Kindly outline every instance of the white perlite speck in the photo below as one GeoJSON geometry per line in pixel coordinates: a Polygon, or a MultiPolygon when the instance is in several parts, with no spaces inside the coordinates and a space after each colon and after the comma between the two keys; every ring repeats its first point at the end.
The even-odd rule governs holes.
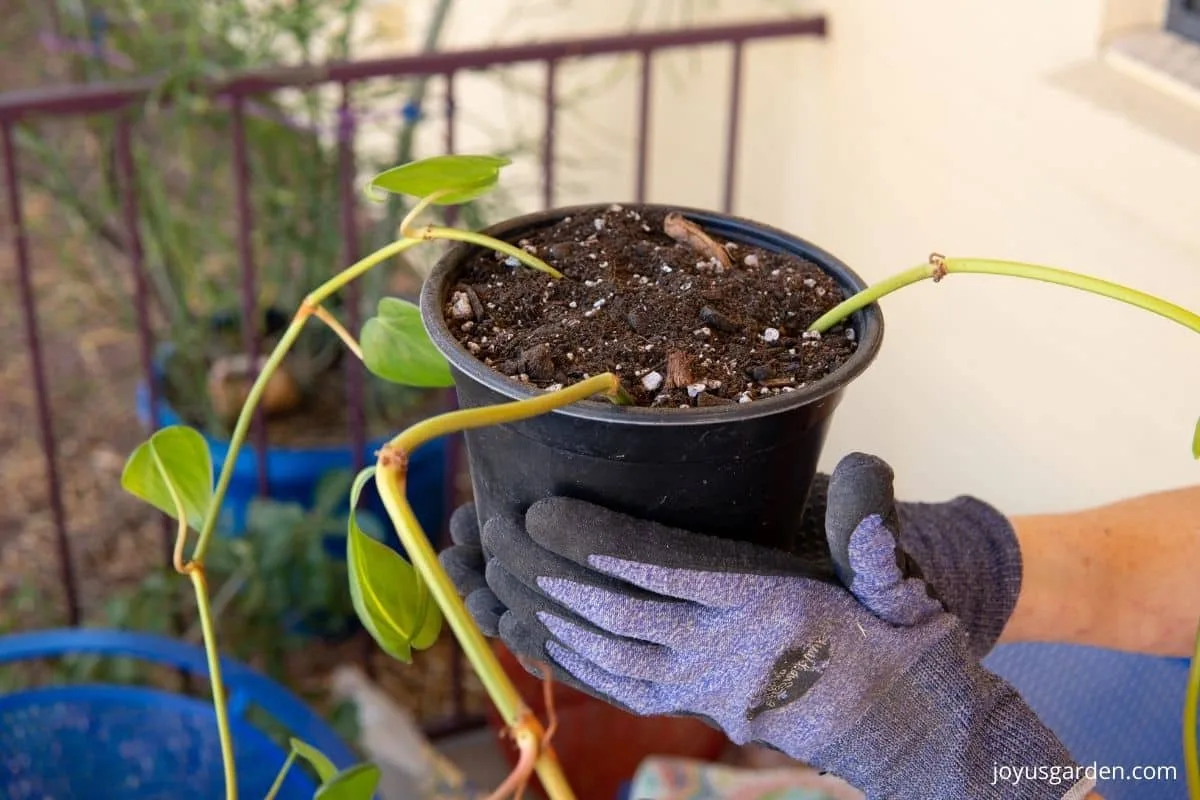
{"type": "Polygon", "coordinates": [[[757,255],[752,253],[745,256],[744,260],[744,264],[749,267],[755,267],[759,264],[757,255]]]}
{"type": "Polygon", "coordinates": [[[601,218],[596,218],[593,222],[595,228],[598,232],[604,228],[604,220],[601,218]]]}
{"type": "Polygon", "coordinates": [[[809,278],[805,278],[803,281],[803,285],[808,288],[813,288],[816,284],[815,279],[809,278]]]}
{"type": "Polygon", "coordinates": [[[663,375],[656,371],[652,371],[642,377],[641,382],[644,387],[647,391],[656,391],[662,384],[664,380],[663,375]]]}
{"type": "Polygon", "coordinates": [[[464,292],[455,292],[452,297],[451,316],[455,319],[467,319],[473,316],[473,310],[468,295],[464,292]]]}
{"type": "Polygon", "coordinates": [[[809,330],[802,333],[802,338],[806,340],[821,340],[821,333],[818,331],[813,331],[809,330]]]}
{"type": "Polygon", "coordinates": [[[690,398],[694,399],[708,388],[705,382],[697,382],[687,386],[687,391],[690,398]]]}
{"type": "Polygon", "coordinates": [[[764,330],[762,334],[763,341],[774,342],[780,338],[780,333],[778,329],[769,327],[764,330]]]}
{"type": "Polygon", "coordinates": [[[665,264],[663,264],[661,268],[664,273],[670,273],[674,270],[669,265],[665,264]]]}
{"type": "Polygon", "coordinates": [[[748,403],[752,402],[749,392],[744,392],[738,396],[738,403],[748,403]]]}
{"type": "Polygon", "coordinates": [[[504,261],[505,265],[512,267],[516,267],[520,266],[520,261],[514,256],[509,256],[504,261]]]}

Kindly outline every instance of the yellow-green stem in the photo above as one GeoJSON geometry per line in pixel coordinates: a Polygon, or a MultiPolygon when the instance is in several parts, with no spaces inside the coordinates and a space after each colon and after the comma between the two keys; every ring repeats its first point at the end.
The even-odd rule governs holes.
{"type": "Polygon", "coordinates": [[[402,236],[408,238],[416,238],[419,236],[410,229],[417,217],[438,200],[445,195],[449,194],[449,190],[438,190],[420,199],[402,220],[399,227],[399,231],[402,236]]]}
{"type": "Polygon", "coordinates": [[[202,566],[194,562],[189,568],[188,573],[193,585],[196,596],[209,672],[209,677],[217,721],[219,741],[223,757],[227,800],[237,800],[237,783],[225,690],[221,673],[220,660],[209,601],[207,585],[202,566]]]}
{"type": "Polygon", "coordinates": [[[297,758],[297,751],[293,749],[290,751],[288,756],[276,777],[264,800],[275,800],[291,767],[297,758]]]}
{"type": "Polygon", "coordinates": [[[1198,742],[1198,725],[1200,725],[1200,667],[1200,630],[1198,630],[1189,672],[1189,678],[1185,697],[1184,716],[1184,746],[1185,768],[1190,800],[1200,800],[1200,742],[1198,742]]]}
{"type": "MultiPolygon", "coordinates": [[[[175,570],[189,575],[192,581],[200,615],[204,646],[209,668],[213,700],[216,711],[218,734],[224,770],[227,800],[237,800],[236,769],[234,759],[232,740],[226,709],[223,685],[220,672],[219,654],[212,622],[211,608],[202,566],[198,563],[184,564],[182,554],[189,531],[188,515],[183,499],[174,481],[166,480],[165,484],[174,506],[178,525],[173,558],[175,570]]],[[[165,475],[167,470],[157,452],[152,450],[153,461],[160,473],[165,475]]]]}
{"type": "MultiPolygon", "coordinates": [[[[301,312],[292,321],[277,344],[251,388],[230,438],[228,451],[204,520],[192,559],[198,562],[202,561],[212,537],[220,509],[229,485],[239,452],[248,432],[258,405],[269,381],[298,337],[310,314],[301,312]]],[[[314,309],[345,285],[385,260],[398,254],[419,243],[420,239],[401,239],[386,246],[359,261],[320,286],[305,299],[305,308],[314,309]]]]}
{"type": "Polygon", "coordinates": [[[528,266],[548,274],[557,279],[564,277],[561,273],[542,260],[522,249],[480,233],[452,228],[430,225],[420,231],[422,238],[427,240],[438,239],[445,239],[465,242],[498,251],[513,257],[528,266]]]}
{"type": "MultiPolygon", "coordinates": [[[[894,275],[859,292],[836,306],[812,324],[809,330],[823,333],[855,312],[904,287],[922,280],[942,277],[952,273],[988,274],[1023,278],[1061,285],[1104,296],[1154,313],[1200,333],[1200,315],[1157,297],[1122,285],[1064,270],[1026,263],[988,259],[931,257],[930,262],[894,275]]],[[[1200,745],[1196,729],[1200,721],[1200,627],[1198,629],[1194,653],[1191,662],[1183,718],[1185,750],[1185,767],[1190,797],[1194,800],[1200,800],[1200,745]]],[[[1200,426],[1195,435],[1200,436],[1200,426]]]]}
{"type": "MultiPolygon", "coordinates": [[[[507,677],[487,641],[475,625],[452,583],[441,567],[436,555],[406,499],[403,470],[390,466],[389,457],[394,452],[410,456],[420,445],[437,437],[469,429],[507,423],[536,416],[603,392],[617,398],[621,385],[615,375],[606,373],[557,391],[520,401],[452,412],[421,421],[394,438],[381,455],[376,480],[379,492],[406,551],[437,602],[493,703],[508,725],[517,725],[526,708],[519,694],[507,677]]],[[[548,754],[538,759],[536,770],[551,800],[568,800],[574,796],[555,759],[548,754]]]]}
{"type": "Polygon", "coordinates": [[[910,284],[952,273],[969,273],[988,274],[1023,278],[1061,285],[1093,293],[1136,306],[1169,319],[1200,333],[1200,315],[1149,294],[1122,285],[1064,270],[1021,262],[968,258],[947,258],[936,263],[925,264],[897,274],[863,290],[834,307],[810,326],[809,331],[824,332],[853,313],[910,284]]]}

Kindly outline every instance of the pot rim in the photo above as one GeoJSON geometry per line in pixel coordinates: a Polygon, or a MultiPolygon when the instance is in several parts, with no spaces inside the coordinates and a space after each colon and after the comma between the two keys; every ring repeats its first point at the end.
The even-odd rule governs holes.
{"type": "MultiPolygon", "coordinates": [[[[734,422],[782,413],[819,402],[845,388],[873,362],[881,346],[884,327],[883,314],[876,302],[850,315],[858,344],[853,354],[837,370],[803,388],[747,403],[682,409],[618,406],[605,401],[583,400],[551,412],[580,419],[627,425],[672,425],[687,426],[734,422]]],[[[458,242],[439,259],[422,286],[419,303],[422,320],[434,345],[459,373],[514,401],[540,396],[545,392],[504,376],[471,354],[452,334],[443,316],[444,297],[452,284],[450,280],[479,246],[458,242]]],[[[819,266],[853,294],[867,287],[866,282],[844,262],[811,242],[767,224],[724,213],[671,204],[619,202],[625,208],[676,211],[730,241],[801,255],[819,266]]],[[[568,217],[610,208],[614,202],[562,206],[509,218],[480,232],[505,242],[525,231],[568,217]]]]}

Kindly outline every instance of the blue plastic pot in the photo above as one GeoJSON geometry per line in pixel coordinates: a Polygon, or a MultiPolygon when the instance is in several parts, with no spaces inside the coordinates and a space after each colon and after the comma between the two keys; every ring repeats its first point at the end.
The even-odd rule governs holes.
{"type": "MultiPolygon", "coordinates": [[[[347,445],[293,448],[271,446],[267,449],[268,498],[281,502],[295,502],[307,509],[313,508],[316,486],[324,475],[334,470],[351,470],[354,466],[352,447],[347,445]]],[[[424,445],[411,455],[407,480],[407,497],[416,517],[430,538],[435,540],[442,528],[446,509],[446,450],[444,438],[424,445]]],[[[250,502],[258,495],[257,457],[248,441],[239,452],[218,522],[218,531],[234,537],[245,533],[250,502]]],[[[223,469],[229,450],[229,441],[202,432],[212,454],[215,475],[223,469]]],[[[363,491],[358,507],[371,511],[386,523],[388,516],[372,481],[363,491]]],[[[185,424],[176,411],[164,398],[160,389],[156,405],[159,428],[185,424]]],[[[146,427],[152,424],[148,385],[143,381],[136,387],[137,416],[146,427]]],[[[370,464],[390,436],[367,441],[363,454],[364,463],[370,464]]],[[[387,523],[388,545],[403,554],[399,539],[391,525],[387,523]]],[[[164,362],[168,352],[162,352],[155,361],[155,376],[161,386],[164,362]]],[[[344,539],[338,539],[331,543],[331,551],[344,558],[344,539]]]]}

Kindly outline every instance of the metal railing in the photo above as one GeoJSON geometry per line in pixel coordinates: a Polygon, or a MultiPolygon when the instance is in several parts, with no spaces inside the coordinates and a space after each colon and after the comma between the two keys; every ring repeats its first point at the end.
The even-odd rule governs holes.
{"type": "MultiPolygon", "coordinates": [[[[543,64],[545,124],[540,143],[542,205],[548,208],[555,203],[557,72],[562,63],[602,56],[634,55],[640,58],[636,121],[637,135],[633,198],[640,202],[646,197],[653,63],[656,54],[676,49],[720,45],[729,46],[732,77],[728,94],[722,209],[732,211],[737,161],[745,46],[753,41],[826,36],[825,20],[819,16],[793,19],[575,39],[501,47],[244,72],[223,80],[192,87],[192,91],[223,100],[231,109],[231,159],[235,189],[245,346],[254,360],[261,348],[255,325],[256,275],[251,236],[255,225],[251,204],[245,119],[250,98],[276,90],[331,85],[342,89],[342,113],[348,113],[349,88],[362,80],[439,77],[445,85],[445,151],[455,152],[455,76],[485,68],[543,64]]],[[[71,625],[80,622],[79,591],[60,486],[60,467],[33,285],[34,265],[22,203],[21,158],[15,136],[16,123],[38,118],[110,115],[116,119],[115,163],[120,185],[126,253],[133,280],[141,364],[151,394],[149,408],[158,409],[152,359],[154,344],[149,312],[149,292],[140,230],[130,111],[147,100],[159,85],[152,77],[130,81],[53,87],[0,94],[0,151],[30,371],[63,592],[71,625]]],[[[359,258],[356,206],[354,134],[338,136],[341,246],[347,264],[359,258]]],[[[354,453],[363,452],[365,439],[361,370],[352,369],[347,388],[350,435],[354,453]]],[[[266,429],[259,418],[250,444],[256,452],[260,491],[266,491],[266,429]]],[[[453,666],[455,721],[462,723],[461,658],[453,666]]],[[[347,303],[350,330],[358,330],[357,303],[347,303]]],[[[174,531],[164,526],[165,539],[170,540],[174,531]]],[[[450,457],[452,475],[458,461],[450,457]]]]}

